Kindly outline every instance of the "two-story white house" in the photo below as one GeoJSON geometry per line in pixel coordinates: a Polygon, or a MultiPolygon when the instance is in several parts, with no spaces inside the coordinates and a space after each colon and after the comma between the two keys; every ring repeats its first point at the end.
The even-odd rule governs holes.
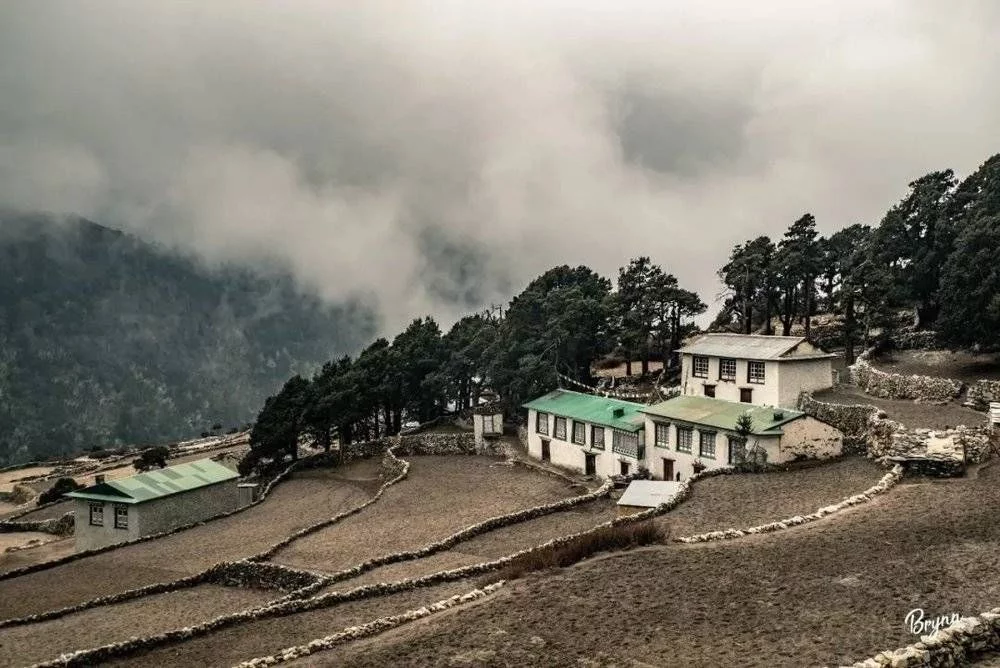
{"type": "Polygon", "coordinates": [[[645,417],[640,411],[645,407],[641,404],[566,390],[557,389],[522,406],[528,409],[527,444],[529,454],[535,458],[591,475],[605,477],[613,475],[634,473],[645,461],[645,417]]]}
{"type": "Polygon", "coordinates": [[[834,385],[832,361],[837,355],[829,354],[814,346],[803,337],[706,333],[677,351],[681,354],[681,395],[698,396],[761,406],[796,407],[800,392],[825,389],[834,385]]]}

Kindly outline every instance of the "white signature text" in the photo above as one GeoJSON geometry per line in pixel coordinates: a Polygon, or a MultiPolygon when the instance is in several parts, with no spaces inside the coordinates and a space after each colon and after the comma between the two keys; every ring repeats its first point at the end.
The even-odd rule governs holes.
{"type": "Polygon", "coordinates": [[[925,613],[923,609],[919,608],[910,611],[905,617],[904,623],[911,633],[918,635],[923,635],[935,632],[942,628],[949,626],[957,622],[961,618],[958,613],[953,613],[925,619],[925,613]]]}

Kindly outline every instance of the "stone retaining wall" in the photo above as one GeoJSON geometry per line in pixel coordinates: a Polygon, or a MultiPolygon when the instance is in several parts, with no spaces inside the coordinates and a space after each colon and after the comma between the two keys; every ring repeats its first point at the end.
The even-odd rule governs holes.
{"type": "Polygon", "coordinates": [[[996,380],[988,380],[982,379],[969,386],[967,394],[967,400],[975,409],[984,411],[988,409],[990,402],[1000,401],[1000,381],[996,380]]]}
{"type": "Polygon", "coordinates": [[[815,512],[804,516],[797,516],[745,529],[730,529],[674,538],[674,542],[687,543],[698,543],[739,538],[751,535],[774,532],[815,521],[827,516],[869,501],[875,496],[892,488],[903,477],[903,469],[900,465],[896,465],[873,486],[862,492],[847,498],[835,504],[821,508],[815,512]]]}
{"type": "Polygon", "coordinates": [[[876,668],[892,666],[921,667],[930,667],[939,668],[969,665],[979,654],[1000,649],[1000,606],[975,617],[966,617],[947,627],[928,635],[921,636],[919,642],[894,650],[881,652],[872,657],[854,664],[849,668],[876,668]]]}
{"type": "Polygon", "coordinates": [[[867,454],[870,433],[870,420],[879,413],[879,408],[869,405],[842,405],[818,401],[809,392],[800,395],[798,409],[840,430],[844,434],[843,449],[846,454],[867,454]]]}
{"type": "Polygon", "coordinates": [[[71,511],[58,518],[52,518],[44,520],[24,521],[16,521],[10,520],[0,521],[0,533],[13,533],[30,531],[48,533],[59,536],[68,536],[74,533],[74,513],[71,511]]]}
{"type": "Polygon", "coordinates": [[[964,386],[962,382],[953,379],[919,375],[908,375],[884,372],[873,367],[869,361],[872,351],[870,350],[862,354],[850,368],[851,377],[855,385],[871,396],[893,399],[913,400],[918,402],[944,404],[960,395],[964,386]]]}
{"type": "Polygon", "coordinates": [[[322,581],[323,577],[307,571],[271,563],[258,563],[244,560],[235,562],[225,562],[217,565],[205,572],[207,581],[226,586],[259,589],[273,589],[287,593],[299,591],[304,587],[322,581]]]}

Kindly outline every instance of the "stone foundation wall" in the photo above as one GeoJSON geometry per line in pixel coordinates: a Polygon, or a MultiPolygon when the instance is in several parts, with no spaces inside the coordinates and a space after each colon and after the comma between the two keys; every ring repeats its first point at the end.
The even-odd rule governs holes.
{"type": "Polygon", "coordinates": [[[876,668],[892,666],[921,667],[930,667],[939,668],[970,665],[979,654],[1000,649],[1000,606],[975,617],[962,618],[958,622],[928,635],[921,636],[919,642],[899,649],[881,652],[872,657],[853,664],[850,668],[876,668]]]}

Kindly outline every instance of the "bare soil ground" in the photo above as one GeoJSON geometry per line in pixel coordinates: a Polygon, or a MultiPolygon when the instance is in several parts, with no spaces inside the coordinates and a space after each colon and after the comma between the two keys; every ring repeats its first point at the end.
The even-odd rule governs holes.
{"type": "Polygon", "coordinates": [[[67,556],[75,551],[75,541],[73,537],[65,537],[30,549],[6,553],[0,553],[0,573],[2,573],[24,567],[33,564],[49,561],[67,556]]]}
{"type": "Polygon", "coordinates": [[[1000,358],[994,354],[977,354],[962,351],[910,350],[889,352],[878,357],[873,363],[876,368],[889,372],[905,374],[915,374],[951,378],[969,383],[982,379],[1000,380],[1000,358]]]}
{"type": "Polygon", "coordinates": [[[903,619],[913,608],[923,608],[930,617],[948,613],[977,614],[1000,603],[1000,526],[995,517],[1000,501],[1000,465],[993,463],[968,478],[901,485],[870,503],[825,520],[778,533],[719,543],[654,547],[592,560],[572,568],[515,582],[495,597],[382,636],[314,656],[310,665],[367,666],[394,665],[453,665],[474,660],[475,665],[630,665],[635,661],[654,665],[731,666],[843,665],[918,640],[905,629],[903,619]]]}
{"type": "MultiPolygon", "coordinates": [[[[604,369],[596,368],[591,372],[598,377],[612,377],[621,378],[628,377],[626,373],[627,369],[626,364],[623,363],[615,367],[604,369]]],[[[648,366],[650,374],[660,371],[663,366],[662,361],[650,361],[648,366]]],[[[636,360],[632,362],[632,371],[633,375],[641,374],[642,364],[641,360],[636,360]]]]}
{"type": "Polygon", "coordinates": [[[411,463],[409,477],[387,489],[379,501],[362,512],[332,526],[298,540],[273,558],[276,563],[314,570],[336,571],[382,554],[417,548],[445,537],[467,526],[494,516],[546,503],[577,494],[566,483],[555,478],[520,466],[510,466],[495,458],[462,455],[458,456],[420,456],[406,457],[411,463]]]}
{"type": "Polygon", "coordinates": [[[815,398],[821,401],[839,404],[866,404],[875,406],[885,411],[889,418],[900,422],[908,427],[919,428],[942,429],[959,425],[977,426],[985,422],[985,415],[954,402],[943,405],[922,404],[907,400],[896,400],[873,397],[850,385],[841,385],[834,388],[815,393],[815,398]]]}
{"type": "Polygon", "coordinates": [[[207,584],[195,587],[87,610],[61,618],[28,625],[0,629],[0,666],[18,666],[31,664],[56,657],[65,652],[88,648],[123,640],[133,636],[144,636],[176,628],[182,619],[184,625],[190,625],[211,619],[222,614],[258,606],[281,596],[281,592],[229,587],[207,584]]]}
{"type": "MultiPolygon", "coordinates": [[[[159,648],[144,654],[119,660],[111,665],[144,667],[153,666],[175,666],[187,668],[191,666],[231,666],[245,659],[274,653],[287,647],[302,644],[337,632],[347,627],[364,623],[380,617],[400,613],[456,595],[465,593],[475,588],[475,582],[459,581],[409,591],[373,599],[343,603],[330,607],[287,616],[261,620],[226,629],[179,644],[159,648]]],[[[391,661],[383,665],[400,665],[391,661]]]]}
{"type": "Polygon", "coordinates": [[[17,521],[33,521],[59,518],[69,512],[73,512],[73,502],[70,500],[65,500],[40,509],[29,512],[17,518],[17,521]]]}
{"type": "Polygon", "coordinates": [[[690,498],[657,521],[675,537],[731,528],[746,528],[793,516],[811,513],[824,506],[833,504],[874,485],[887,471],[860,456],[794,471],[713,477],[695,483],[690,498]]]}
{"type": "Polygon", "coordinates": [[[27,468],[13,470],[0,473],[0,491],[10,492],[17,481],[30,477],[35,477],[47,474],[56,469],[52,467],[31,467],[27,468]]]}
{"type": "Polygon", "coordinates": [[[0,533],[0,560],[2,560],[2,555],[3,551],[10,547],[20,547],[28,544],[32,541],[37,541],[38,544],[51,542],[59,539],[59,537],[49,533],[25,531],[27,532],[0,533]]]}
{"type": "Polygon", "coordinates": [[[615,503],[608,499],[602,499],[563,511],[492,531],[459,544],[451,549],[422,559],[394,564],[375,569],[356,578],[331,585],[326,591],[342,591],[365,584],[396,581],[492,560],[536,545],[551,539],[585,530],[609,520],[615,516],[615,503]]]}
{"type": "Polygon", "coordinates": [[[169,581],[198,572],[219,561],[239,559],[256,553],[299,529],[335,515],[366,500],[379,483],[377,479],[378,461],[360,460],[340,469],[320,469],[298,472],[276,487],[265,502],[246,511],[162,538],[121,548],[44,570],[0,582],[0,618],[18,617],[78,603],[96,597],[154,583],[169,581]]]}

